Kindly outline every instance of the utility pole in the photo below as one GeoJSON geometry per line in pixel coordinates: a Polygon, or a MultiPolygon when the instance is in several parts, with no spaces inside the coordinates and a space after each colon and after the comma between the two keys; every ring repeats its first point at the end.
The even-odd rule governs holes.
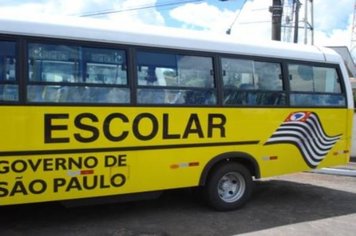
{"type": "Polygon", "coordinates": [[[285,41],[290,42],[291,35],[292,31],[292,27],[294,32],[293,37],[293,42],[298,44],[299,38],[299,30],[304,28],[304,43],[307,44],[309,35],[311,37],[310,44],[314,45],[314,17],[313,0],[288,0],[284,1],[283,10],[284,14],[283,18],[285,19],[283,23],[284,30],[283,32],[285,41]],[[303,3],[304,5],[304,18],[300,21],[300,9],[303,3]],[[300,26],[300,23],[303,23],[303,26],[300,26]]]}
{"type": "Polygon", "coordinates": [[[311,36],[311,43],[313,46],[314,42],[314,25],[313,27],[314,22],[313,9],[313,0],[305,0],[305,9],[304,26],[304,44],[307,44],[308,42],[308,30],[310,30],[311,36]],[[308,17],[310,13],[311,22],[309,22],[308,17]],[[309,6],[308,2],[310,2],[310,7],[309,6]],[[309,8],[310,10],[310,12],[309,13],[309,8]]]}
{"type": "Polygon", "coordinates": [[[300,1],[298,0],[296,0],[294,1],[295,5],[295,15],[294,32],[294,36],[293,41],[294,43],[298,43],[298,39],[299,23],[299,12],[301,5],[300,1]]]}
{"type": "Polygon", "coordinates": [[[284,1],[283,7],[282,26],[282,40],[285,42],[291,42],[292,30],[294,23],[295,11],[294,2],[293,5],[291,0],[286,0],[288,1],[284,1]]]}
{"type": "Polygon", "coordinates": [[[311,4],[311,44],[314,45],[314,7],[313,0],[310,0],[311,4]]]}
{"type": "Polygon", "coordinates": [[[269,9],[272,14],[272,40],[282,41],[281,40],[281,24],[283,9],[282,1],[280,0],[273,0],[272,5],[269,9]]]}

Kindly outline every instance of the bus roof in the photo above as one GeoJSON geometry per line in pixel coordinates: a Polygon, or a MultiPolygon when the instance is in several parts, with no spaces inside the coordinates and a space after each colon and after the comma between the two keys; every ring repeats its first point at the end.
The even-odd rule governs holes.
{"type": "Polygon", "coordinates": [[[327,62],[332,63],[341,63],[342,61],[340,57],[337,53],[330,49],[322,47],[301,45],[271,41],[257,41],[254,43],[240,42],[235,38],[229,35],[221,35],[198,31],[193,31],[174,28],[151,26],[135,26],[135,28],[122,25],[115,25],[113,21],[74,17],[32,17],[27,19],[4,17],[0,17],[0,34],[21,35],[29,36],[78,40],[113,43],[154,47],[158,47],[189,50],[195,51],[214,52],[276,58],[283,58],[295,60],[327,62]]]}

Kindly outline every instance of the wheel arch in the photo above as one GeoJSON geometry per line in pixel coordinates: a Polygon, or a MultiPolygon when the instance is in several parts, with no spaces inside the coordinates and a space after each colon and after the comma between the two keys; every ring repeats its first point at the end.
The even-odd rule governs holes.
{"type": "Polygon", "coordinates": [[[235,162],[239,163],[243,165],[250,171],[251,175],[258,179],[259,177],[260,179],[260,169],[258,164],[255,158],[249,154],[244,152],[226,152],[228,153],[223,153],[211,159],[205,166],[200,178],[199,185],[201,186],[205,185],[205,184],[210,172],[217,166],[222,163],[231,162],[235,162]]]}

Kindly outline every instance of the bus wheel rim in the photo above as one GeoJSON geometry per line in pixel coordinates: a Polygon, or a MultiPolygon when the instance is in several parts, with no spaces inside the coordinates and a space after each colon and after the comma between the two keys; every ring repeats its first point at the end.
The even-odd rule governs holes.
{"type": "Polygon", "coordinates": [[[245,180],[241,174],[236,172],[230,172],[221,177],[218,183],[218,194],[221,200],[225,202],[231,203],[235,202],[241,198],[245,192],[246,186],[245,180]]]}

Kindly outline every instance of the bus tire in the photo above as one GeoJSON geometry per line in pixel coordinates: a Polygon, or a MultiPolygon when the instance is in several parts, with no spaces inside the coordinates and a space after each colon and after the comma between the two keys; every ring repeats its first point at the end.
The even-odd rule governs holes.
{"type": "Polygon", "coordinates": [[[225,211],[232,210],[236,209],[240,207],[248,200],[251,195],[253,187],[253,183],[251,174],[249,170],[244,166],[238,163],[230,162],[228,163],[221,164],[215,168],[209,176],[206,184],[203,188],[203,195],[208,205],[219,211],[225,211]]]}

